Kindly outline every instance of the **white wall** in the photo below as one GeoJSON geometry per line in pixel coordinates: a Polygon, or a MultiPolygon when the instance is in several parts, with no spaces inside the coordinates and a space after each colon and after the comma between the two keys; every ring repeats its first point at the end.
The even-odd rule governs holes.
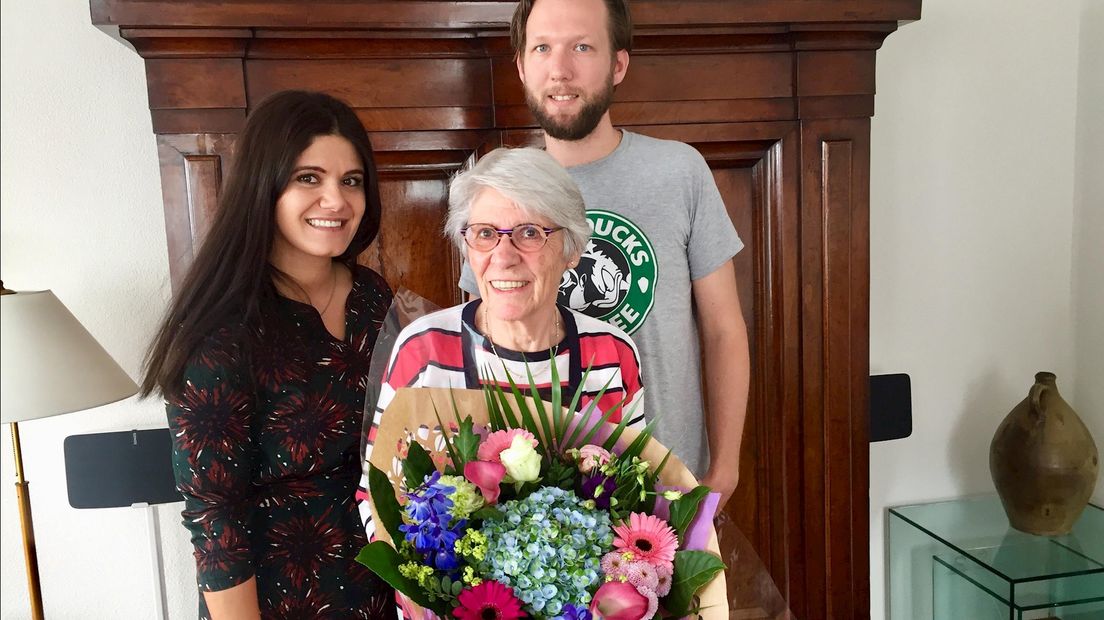
{"type": "MultiPolygon", "coordinates": [[[[1104,4],[1097,0],[1082,0],[1076,136],[1076,174],[1074,194],[1074,231],[1073,276],[1074,325],[1077,385],[1071,402],[1088,426],[1096,441],[1098,451],[1104,454],[1104,369],[1104,4]]],[[[1093,502],[1104,506],[1104,474],[1097,479],[1093,502]]]]}
{"type": "MultiPolygon", "coordinates": [[[[1078,109],[1079,6],[1071,1],[1040,5],[1030,2],[925,0],[922,19],[891,35],[878,56],[876,114],[872,123],[871,208],[871,373],[906,372],[912,376],[914,431],[909,439],[871,445],[871,617],[884,618],[884,510],[888,506],[994,491],[988,467],[988,446],[999,422],[1027,393],[1036,370],[1056,371],[1062,394],[1076,407],[1089,382],[1100,390],[1100,348],[1085,351],[1080,367],[1074,357],[1074,340],[1088,335],[1090,322],[1100,334],[1099,279],[1094,302],[1085,294],[1083,333],[1073,333],[1071,291],[1075,145],[1075,120],[1078,109]],[[1096,380],[1082,369],[1095,354],[1096,380]]],[[[1093,102],[1084,91],[1081,108],[1096,104],[1099,127],[1099,86],[1093,102]]],[[[1096,146],[1095,171],[1099,184],[1101,152],[1096,146]]],[[[1101,230],[1091,240],[1098,261],[1101,230]]]]}
{"type": "MultiPolygon", "coordinates": [[[[138,55],[90,25],[88,0],[42,0],[4,3],[2,7],[2,63],[0,67],[2,168],[0,265],[5,286],[17,290],[52,289],[132,377],[137,377],[142,353],[169,296],[167,258],[156,151],[148,109],[143,65],[138,55]]],[[[74,510],[68,506],[63,465],[63,439],[74,434],[166,426],[162,405],[131,399],[93,410],[20,424],[25,470],[30,486],[46,616],[53,618],[153,618],[156,612],[144,513],[141,509],[74,510]]],[[[18,514],[11,481],[15,478],[10,438],[5,425],[1,447],[2,559],[0,615],[4,618],[29,618],[18,514]]],[[[159,508],[169,575],[170,606],[176,618],[195,617],[194,566],[184,530],[179,524],[180,503],[159,508]]]]}
{"type": "MultiPolygon", "coordinates": [[[[1098,0],[1082,0],[1080,29],[1076,3],[1055,3],[1044,10],[1029,2],[925,0],[923,19],[893,34],[879,53],[877,113],[872,123],[871,372],[907,372],[912,376],[915,432],[910,439],[871,446],[872,617],[883,617],[883,511],[889,505],[991,491],[987,446],[999,420],[1024,396],[1036,369],[1057,371],[1062,392],[1083,414],[1104,449],[1104,409],[1102,259],[1104,176],[1100,174],[1104,27],[1098,0]]],[[[25,4],[3,0],[2,7],[0,255],[4,285],[17,289],[52,288],[131,375],[137,377],[141,355],[169,294],[158,170],[140,57],[89,25],[87,0],[42,0],[25,4]]],[[[139,509],[72,510],[66,502],[61,441],[71,434],[164,426],[161,405],[131,399],[101,409],[22,424],[26,472],[31,483],[46,611],[51,618],[149,618],[155,614],[144,517],[139,509]]],[[[194,570],[177,504],[160,508],[171,617],[195,617],[194,570]]],[[[29,618],[13,489],[1,484],[0,617],[29,618]]],[[[2,479],[13,480],[9,436],[3,433],[2,479]]]]}

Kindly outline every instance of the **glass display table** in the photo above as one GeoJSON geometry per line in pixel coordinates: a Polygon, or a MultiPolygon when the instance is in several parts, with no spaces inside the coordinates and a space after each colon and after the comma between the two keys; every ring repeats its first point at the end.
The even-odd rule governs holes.
{"type": "Polygon", "coordinates": [[[1104,620],[1104,509],[1089,504],[1069,535],[1051,537],[1035,536],[1012,529],[996,495],[890,508],[888,512],[890,620],[1033,620],[1059,618],[1065,620],[1104,620]]]}

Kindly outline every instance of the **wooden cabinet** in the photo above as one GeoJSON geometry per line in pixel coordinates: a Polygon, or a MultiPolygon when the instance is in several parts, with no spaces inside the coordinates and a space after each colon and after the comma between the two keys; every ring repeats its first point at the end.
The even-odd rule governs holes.
{"type": "MultiPolygon", "coordinates": [[[[759,552],[798,618],[857,618],[869,616],[867,380],[868,372],[869,208],[869,118],[873,113],[875,51],[901,21],[919,19],[921,0],[636,0],[632,5],[637,28],[628,79],[618,88],[612,114],[615,125],[693,144],[709,161],[731,216],[747,246],[734,260],[751,341],[753,375],[740,487],[726,511],[759,552]]],[[[381,235],[360,259],[383,273],[393,287],[405,286],[444,306],[458,302],[459,255],[440,238],[449,175],[497,146],[539,143],[540,135],[524,104],[505,29],[514,3],[416,0],[330,1],[91,0],[92,21],[128,43],[145,59],[151,115],[159,149],[172,278],[178,284],[207,226],[235,137],[250,106],[272,92],[288,88],[323,89],[351,103],[371,133],[380,169],[384,216],[381,235]]],[[[729,575],[736,617],[754,617],[754,597],[741,590],[741,575],[729,575]]]]}

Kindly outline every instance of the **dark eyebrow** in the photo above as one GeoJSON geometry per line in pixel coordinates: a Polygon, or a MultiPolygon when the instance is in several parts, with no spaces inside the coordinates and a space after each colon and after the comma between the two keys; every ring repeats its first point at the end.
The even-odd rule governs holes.
{"type": "MultiPolygon", "coordinates": [[[[293,174],[297,174],[306,171],[312,171],[322,173],[328,172],[323,168],[319,166],[313,166],[309,165],[307,166],[301,166],[297,167],[293,170],[293,174]]],[[[342,176],[353,174],[365,175],[364,171],[360,169],[353,169],[347,172],[342,176]]]]}

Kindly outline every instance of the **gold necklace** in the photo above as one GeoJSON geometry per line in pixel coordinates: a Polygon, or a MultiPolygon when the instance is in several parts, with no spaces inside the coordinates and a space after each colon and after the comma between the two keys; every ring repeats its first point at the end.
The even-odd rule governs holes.
{"type": "MultiPolygon", "coordinates": [[[[327,301],[324,307],[318,310],[320,316],[324,317],[325,313],[331,305],[335,296],[337,280],[337,270],[331,263],[332,281],[331,290],[327,301]]],[[[310,298],[309,292],[307,292],[308,302],[317,309],[317,305],[310,298]]]]}
{"type": "MultiPolygon", "coordinates": [[[[546,366],[531,372],[535,377],[550,368],[551,364],[555,362],[558,351],[560,326],[558,309],[554,308],[553,335],[554,345],[550,346],[550,357],[546,366]]],[[[485,335],[487,340],[490,344],[492,352],[501,361],[502,357],[498,352],[494,342],[486,304],[484,302],[483,307],[483,312],[485,335]]],[[[524,351],[522,353],[524,358],[524,351]]]]}

